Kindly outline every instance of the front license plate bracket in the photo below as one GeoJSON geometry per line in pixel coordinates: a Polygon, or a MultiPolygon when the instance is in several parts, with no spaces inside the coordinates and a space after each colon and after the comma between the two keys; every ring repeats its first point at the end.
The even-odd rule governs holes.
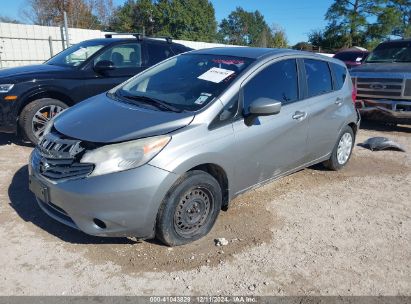
{"type": "Polygon", "coordinates": [[[32,176],[30,176],[29,179],[29,187],[30,191],[34,193],[36,197],[40,199],[42,202],[47,203],[49,202],[49,192],[48,187],[39,181],[36,177],[32,176]]]}

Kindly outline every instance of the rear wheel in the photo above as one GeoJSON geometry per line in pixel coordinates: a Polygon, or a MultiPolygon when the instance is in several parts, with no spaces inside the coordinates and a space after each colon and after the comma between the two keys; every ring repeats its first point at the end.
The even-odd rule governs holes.
{"type": "Polygon", "coordinates": [[[352,128],[348,126],[346,126],[341,133],[339,138],[332,152],[330,159],[323,163],[328,169],[335,170],[339,170],[345,166],[348,162],[351,156],[354,143],[354,134],[352,128]]]}
{"type": "Polygon", "coordinates": [[[172,246],[176,246],[186,244],[199,239],[207,234],[212,228],[216,220],[221,209],[222,199],[222,194],[221,189],[218,183],[212,176],[205,172],[201,171],[188,171],[172,189],[165,199],[160,209],[157,217],[156,232],[157,238],[167,245],[172,246]]]}
{"type": "Polygon", "coordinates": [[[33,101],[24,107],[20,115],[19,121],[19,125],[25,139],[35,144],[36,144],[41,136],[42,136],[47,123],[50,120],[59,113],[68,107],[66,104],[58,100],[49,98],[44,98],[33,101]]]}

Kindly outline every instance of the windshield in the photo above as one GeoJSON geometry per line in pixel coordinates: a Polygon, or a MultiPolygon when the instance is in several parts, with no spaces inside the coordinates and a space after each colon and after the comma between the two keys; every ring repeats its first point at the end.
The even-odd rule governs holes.
{"type": "Polygon", "coordinates": [[[380,44],[369,56],[366,60],[366,62],[411,62],[411,42],[403,41],[399,42],[393,42],[380,44]]]}
{"type": "Polygon", "coordinates": [[[208,55],[200,54],[184,54],[163,62],[155,67],[144,72],[133,78],[115,92],[115,95],[127,100],[138,103],[139,98],[145,102],[149,99],[162,102],[182,111],[194,111],[199,109],[211,102],[223,92],[233,81],[239,75],[253,62],[253,59],[229,56],[208,55]]]}
{"type": "Polygon", "coordinates": [[[91,56],[96,52],[101,49],[104,45],[100,43],[96,42],[85,42],[87,43],[82,43],[74,45],[67,49],[61,52],[44,63],[51,65],[54,65],[68,67],[75,67],[80,65],[91,56]]]}

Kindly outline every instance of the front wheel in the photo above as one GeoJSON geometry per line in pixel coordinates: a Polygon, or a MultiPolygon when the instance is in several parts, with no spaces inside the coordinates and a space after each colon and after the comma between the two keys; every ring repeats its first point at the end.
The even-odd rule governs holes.
{"type": "Polygon", "coordinates": [[[207,173],[202,171],[188,171],[170,191],[163,202],[157,217],[156,232],[156,237],[168,246],[174,246],[183,245],[199,239],[207,234],[212,228],[220,212],[222,203],[222,192],[219,184],[216,179],[207,173]]]}
{"type": "Polygon", "coordinates": [[[335,171],[339,170],[345,166],[348,162],[351,156],[354,143],[354,136],[352,128],[348,126],[346,126],[341,133],[339,138],[332,152],[330,159],[324,162],[325,167],[335,171]]]}
{"type": "Polygon", "coordinates": [[[50,120],[59,113],[68,107],[66,104],[58,100],[50,98],[43,98],[31,102],[24,107],[20,115],[19,121],[19,125],[25,139],[28,140],[34,144],[36,144],[41,136],[42,136],[47,123],[50,120]]]}

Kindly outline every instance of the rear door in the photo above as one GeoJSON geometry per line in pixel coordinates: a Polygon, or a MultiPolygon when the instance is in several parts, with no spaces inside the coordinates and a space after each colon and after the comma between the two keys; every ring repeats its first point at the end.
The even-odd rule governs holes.
{"type": "Polygon", "coordinates": [[[309,160],[312,161],[322,158],[331,152],[339,135],[339,131],[346,118],[346,113],[344,106],[347,98],[351,98],[350,92],[347,96],[341,88],[346,79],[347,71],[345,67],[341,66],[338,79],[333,80],[331,67],[331,63],[322,60],[314,59],[304,59],[304,64],[306,87],[306,94],[311,114],[309,120],[308,150],[309,160]]]}
{"type": "Polygon", "coordinates": [[[285,59],[268,65],[254,74],[251,79],[242,86],[243,114],[247,115],[250,104],[259,97],[268,97],[282,102],[282,108],[279,114],[257,118],[252,126],[248,126],[244,123],[244,119],[234,122],[233,125],[236,142],[235,153],[238,165],[234,169],[235,174],[234,192],[239,193],[252,186],[283,174],[304,163],[308,131],[308,114],[305,101],[300,99],[301,95],[298,83],[299,76],[296,59],[285,59]]]}

